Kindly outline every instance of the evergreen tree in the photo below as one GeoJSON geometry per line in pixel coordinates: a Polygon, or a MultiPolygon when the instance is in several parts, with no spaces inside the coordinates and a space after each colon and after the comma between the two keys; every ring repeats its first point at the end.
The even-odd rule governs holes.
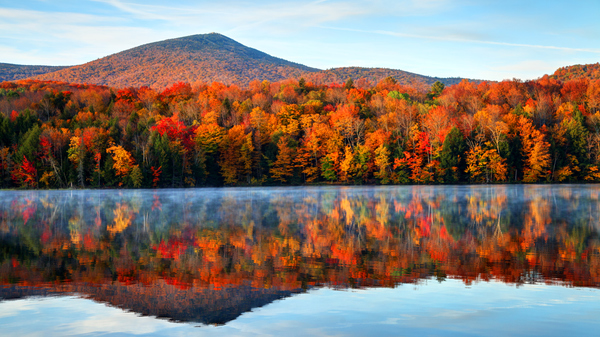
{"type": "Polygon", "coordinates": [[[456,182],[461,181],[462,173],[464,172],[465,164],[465,158],[460,157],[465,155],[467,147],[463,136],[459,129],[453,126],[452,128],[444,140],[440,154],[441,168],[445,170],[445,182],[456,182]]]}

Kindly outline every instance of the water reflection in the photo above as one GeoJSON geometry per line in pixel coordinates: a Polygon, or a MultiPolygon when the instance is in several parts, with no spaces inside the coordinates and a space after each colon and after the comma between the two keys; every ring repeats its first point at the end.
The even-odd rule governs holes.
{"type": "Polygon", "coordinates": [[[325,286],[342,288],[391,287],[403,283],[417,283],[426,278],[462,280],[465,284],[492,279],[514,284],[539,283],[592,287],[600,286],[600,259],[598,186],[501,186],[306,188],[92,191],[0,192],[0,298],[6,299],[53,293],[76,293],[139,313],[178,320],[222,324],[253,308],[310,288],[325,286]]]}

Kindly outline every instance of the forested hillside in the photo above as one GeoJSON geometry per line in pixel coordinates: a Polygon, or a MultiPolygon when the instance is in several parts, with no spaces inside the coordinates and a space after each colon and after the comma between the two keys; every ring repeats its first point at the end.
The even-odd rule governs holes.
{"type": "Polygon", "coordinates": [[[431,85],[437,81],[447,85],[458,84],[463,78],[442,78],[426,76],[395,69],[379,68],[349,67],[342,67],[340,68],[334,68],[318,72],[304,75],[306,79],[319,84],[343,83],[349,78],[354,79],[357,87],[367,87],[374,86],[383,79],[390,77],[394,78],[399,84],[409,84],[416,85],[420,83],[431,85]]]}
{"type": "Polygon", "coordinates": [[[216,83],[195,85],[176,83],[161,92],[147,87],[120,89],[99,86],[33,81],[4,82],[0,91],[0,179],[2,187],[45,188],[71,187],[158,187],[313,184],[396,184],[532,182],[600,182],[600,80],[582,79],[562,82],[546,76],[538,80],[526,82],[514,81],[472,83],[467,81],[444,88],[443,84],[406,86],[389,77],[367,89],[355,87],[351,80],[342,85],[316,85],[308,81],[252,82],[248,89],[216,83]]]}
{"type": "Polygon", "coordinates": [[[446,85],[459,83],[462,78],[441,78],[425,76],[394,69],[350,67],[329,69],[324,71],[274,57],[260,51],[245,46],[227,37],[217,33],[190,36],[151,43],[117,53],[85,64],[68,67],[27,66],[0,64],[0,82],[28,78],[75,83],[84,83],[122,88],[148,86],[156,90],[163,90],[172,84],[180,81],[190,83],[210,83],[214,81],[229,85],[233,84],[246,88],[251,81],[258,80],[279,81],[292,78],[297,79],[302,77],[316,84],[344,83],[349,77],[356,80],[359,87],[373,86],[386,77],[392,77],[402,84],[424,83],[430,85],[439,80],[446,85]]]}
{"type": "Polygon", "coordinates": [[[61,66],[49,66],[27,65],[20,65],[4,63],[0,63],[0,82],[17,80],[24,79],[42,74],[57,71],[67,67],[61,66]]]}
{"type": "Polygon", "coordinates": [[[593,80],[600,79],[600,63],[596,63],[594,64],[574,65],[560,68],[555,71],[551,78],[563,81],[567,81],[575,79],[580,79],[584,78],[589,80],[593,80]]]}
{"type": "MultiPolygon", "coordinates": [[[[56,66],[35,66],[0,63],[0,82],[31,78],[44,81],[58,81],[72,83],[83,83],[109,86],[118,88],[147,86],[155,90],[161,91],[176,82],[197,83],[208,83],[215,82],[247,88],[250,82],[266,80],[272,82],[303,78],[317,85],[322,85],[335,83],[342,84],[349,78],[353,79],[357,88],[366,89],[376,86],[382,80],[390,77],[403,85],[419,86],[424,84],[429,86],[438,81],[447,86],[460,83],[463,79],[458,77],[444,78],[422,75],[396,69],[355,67],[341,67],[324,70],[317,69],[271,56],[255,49],[247,47],[223,35],[215,33],[188,36],[146,44],[83,64],[70,67],[56,66]]],[[[563,82],[583,78],[590,80],[600,79],[600,63],[594,64],[576,65],[559,68],[549,78],[563,82]]],[[[468,79],[478,84],[481,80],[468,79]]]]}
{"type": "Polygon", "coordinates": [[[147,44],[105,57],[91,62],[35,77],[40,80],[66,81],[72,83],[84,83],[113,86],[115,87],[146,86],[162,90],[175,82],[182,81],[190,83],[215,81],[228,84],[246,85],[253,80],[263,80],[276,81],[298,76],[307,72],[314,72],[319,70],[271,56],[257,50],[245,46],[221,34],[213,33],[183,37],[147,44]]]}

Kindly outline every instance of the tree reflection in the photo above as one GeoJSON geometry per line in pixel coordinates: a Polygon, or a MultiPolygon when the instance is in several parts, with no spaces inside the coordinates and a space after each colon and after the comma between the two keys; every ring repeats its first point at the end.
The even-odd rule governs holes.
{"type": "Polygon", "coordinates": [[[0,218],[0,283],[5,286],[43,286],[59,291],[80,291],[100,297],[105,296],[84,287],[127,287],[128,296],[147,296],[150,288],[158,301],[172,290],[196,293],[226,291],[230,294],[216,296],[233,300],[237,295],[248,299],[248,289],[259,289],[271,298],[317,286],[352,287],[380,286],[391,287],[401,283],[415,283],[426,278],[459,278],[468,284],[492,279],[515,284],[534,282],[556,283],[571,286],[600,287],[600,256],[598,187],[586,186],[551,186],[398,187],[243,189],[171,191],[93,191],[5,192],[1,194],[0,218]]]}

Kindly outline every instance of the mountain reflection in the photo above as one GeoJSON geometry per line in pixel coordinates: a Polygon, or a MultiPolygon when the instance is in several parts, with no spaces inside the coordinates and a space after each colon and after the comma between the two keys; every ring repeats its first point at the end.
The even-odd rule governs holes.
{"type": "Polygon", "coordinates": [[[600,287],[599,188],[592,185],[577,186],[508,186],[301,188],[97,191],[0,192],[0,297],[5,299],[54,293],[75,293],[143,314],[185,321],[224,323],[253,308],[312,287],[387,287],[432,278],[442,281],[447,278],[462,279],[466,284],[492,279],[514,284],[543,283],[591,287],[600,287]]]}

